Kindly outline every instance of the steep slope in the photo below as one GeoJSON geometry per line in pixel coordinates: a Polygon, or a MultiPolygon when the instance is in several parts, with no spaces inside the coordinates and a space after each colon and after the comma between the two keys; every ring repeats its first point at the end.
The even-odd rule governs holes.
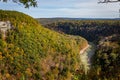
{"type": "Polygon", "coordinates": [[[35,20],[29,16],[15,11],[8,11],[0,10],[0,21],[10,21],[11,23],[14,27],[10,30],[7,31],[5,40],[2,37],[2,33],[1,31],[0,40],[0,79],[5,80],[14,80],[12,79],[19,80],[64,80],[68,79],[69,80],[75,77],[76,70],[81,70],[81,64],[80,60],[79,51],[84,48],[88,44],[86,40],[83,38],[76,36],[71,36],[63,34],[60,34],[56,32],[50,30],[43,27],[35,20]]]}

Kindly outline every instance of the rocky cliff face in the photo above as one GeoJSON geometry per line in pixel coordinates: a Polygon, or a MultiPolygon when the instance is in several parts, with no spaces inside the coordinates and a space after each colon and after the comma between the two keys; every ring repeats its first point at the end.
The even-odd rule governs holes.
{"type": "Polygon", "coordinates": [[[8,29],[9,31],[12,27],[11,23],[9,22],[11,21],[0,21],[0,31],[1,33],[0,34],[2,34],[2,37],[5,38],[6,37],[6,33],[8,29]]]}

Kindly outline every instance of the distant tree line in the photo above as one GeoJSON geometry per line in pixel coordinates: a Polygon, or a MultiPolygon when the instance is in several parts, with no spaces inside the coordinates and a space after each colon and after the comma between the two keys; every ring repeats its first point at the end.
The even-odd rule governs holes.
{"type": "Polygon", "coordinates": [[[57,31],[61,33],[65,33],[75,35],[79,35],[85,38],[90,41],[92,41],[100,39],[100,38],[114,34],[120,34],[120,21],[116,20],[91,20],[83,21],[85,20],[72,21],[68,20],[70,21],[66,20],[68,21],[61,21],[48,24],[44,25],[46,27],[50,29],[56,30],[57,31]]]}

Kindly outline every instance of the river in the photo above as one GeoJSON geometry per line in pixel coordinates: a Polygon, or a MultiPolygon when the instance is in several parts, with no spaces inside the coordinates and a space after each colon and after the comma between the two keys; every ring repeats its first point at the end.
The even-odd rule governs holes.
{"type": "Polygon", "coordinates": [[[91,61],[91,57],[94,55],[95,51],[95,45],[93,43],[89,42],[89,45],[86,47],[81,51],[80,52],[80,58],[85,71],[85,73],[86,75],[89,69],[90,69],[91,61]]]}

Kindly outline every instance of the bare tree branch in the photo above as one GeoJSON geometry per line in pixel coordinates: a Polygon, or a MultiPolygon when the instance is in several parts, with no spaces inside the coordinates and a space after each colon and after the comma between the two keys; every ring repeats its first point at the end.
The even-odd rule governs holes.
{"type": "Polygon", "coordinates": [[[115,0],[117,1],[113,0],[101,0],[103,1],[99,0],[98,4],[99,3],[111,3],[120,2],[120,0],[115,0]]]}

